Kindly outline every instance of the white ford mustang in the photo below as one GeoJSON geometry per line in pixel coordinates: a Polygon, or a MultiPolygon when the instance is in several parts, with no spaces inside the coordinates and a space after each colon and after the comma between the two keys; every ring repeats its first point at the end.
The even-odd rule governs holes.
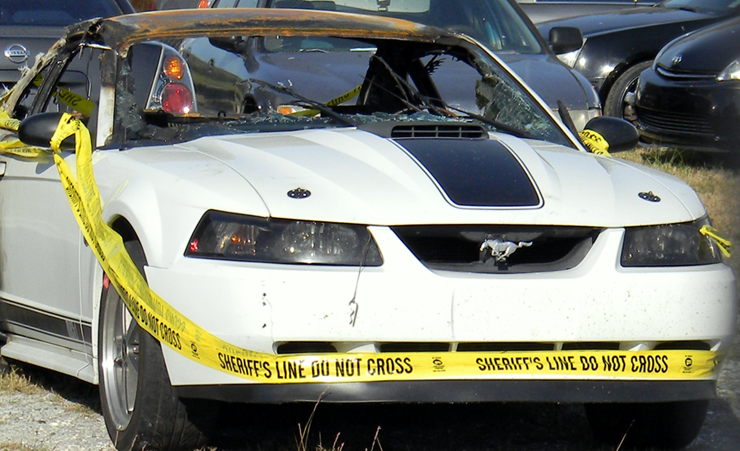
{"type": "MultiPolygon", "coordinates": [[[[627,435],[635,444],[682,447],[699,432],[724,354],[732,342],[738,310],[735,280],[722,255],[725,248],[694,191],[672,176],[589,151],[568,128],[492,54],[465,36],[403,21],[326,12],[240,9],[139,14],[78,24],[32,67],[3,101],[0,165],[0,315],[4,357],[40,365],[100,385],[102,409],[111,438],[119,449],[191,449],[207,442],[207,412],[192,407],[202,399],[270,403],[315,401],[326,391],[324,402],[452,402],[541,401],[585,403],[594,432],[607,441],[627,435]],[[177,51],[192,41],[241,54],[255,78],[235,80],[177,51]],[[244,84],[250,100],[233,97],[232,83],[244,84]],[[128,252],[121,252],[108,228],[120,235],[128,252]],[[278,59],[293,71],[272,71],[278,59]],[[67,123],[78,133],[62,141],[67,123]],[[83,122],[90,131],[93,144],[85,142],[83,122]]],[[[596,118],[583,137],[595,149],[616,151],[637,143],[634,128],[614,118],[596,118]]]]}

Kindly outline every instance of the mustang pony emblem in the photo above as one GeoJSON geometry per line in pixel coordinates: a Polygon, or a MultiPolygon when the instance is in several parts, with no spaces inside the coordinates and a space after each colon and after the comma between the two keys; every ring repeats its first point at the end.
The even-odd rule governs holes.
{"type": "Polygon", "coordinates": [[[505,263],[507,258],[513,254],[518,249],[524,247],[528,247],[532,245],[532,242],[522,242],[516,243],[509,241],[502,241],[498,239],[486,239],[480,246],[481,253],[487,249],[490,249],[491,256],[494,258],[496,263],[505,263]]]}

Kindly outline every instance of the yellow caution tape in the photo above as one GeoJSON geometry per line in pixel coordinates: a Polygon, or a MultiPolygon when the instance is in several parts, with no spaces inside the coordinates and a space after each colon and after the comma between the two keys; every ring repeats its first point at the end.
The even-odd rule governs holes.
{"type": "Polygon", "coordinates": [[[731,250],[732,242],[720,236],[718,231],[713,227],[705,225],[699,230],[701,234],[710,238],[716,243],[720,250],[728,259],[731,255],[731,250]]]}
{"type": "MultiPolygon", "coordinates": [[[[336,106],[356,96],[360,93],[362,86],[361,84],[355,88],[345,93],[340,96],[330,100],[325,105],[329,107],[336,106]]],[[[289,114],[292,116],[313,116],[319,113],[321,111],[314,109],[308,109],[289,114]]]]}
{"type": "MultiPolygon", "coordinates": [[[[75,111],[76,111],[87,117],[91,116],[95,106],[94,102],[71,91],[65,88],[57,87],[53,95],[57,98],[57,100],[75,111]]],[[[43,75],[39,73],[33,80],[33,84],[38,87],[40,86],[43,80],[43,75]]]]}
{"type": "Polygon", "coordinates": [[[17,131],[20,125],[20,120],[12,118],[6,110],[0,108],[0,128],[13,131],[17,131]]]}
{"type": "Polygon", "coordinates": [[[27,158],[35,158],[42,154],[47,154],[50,152],[44,149],[28,146],[17,139],[12,139],[14,140],[0,141],[0,152],[22,157],[27,158]]]}
{"type": "Polygon", "coordinates": [[[716,376],[722,355],[713,351],[674,350],[658,351],[537,351],[503,352],[351,353],[339,353],[312,355],[277,355],[257,352],[231,345],[201,328],[171,306],[151,290],[126,251],[121,237],[103,221],[100,197],[93,174],[92,149],[89,132],[80,120],[66,113],[62,118],[51,143],[60,177],[74,214],[83,234],[109,279],[140,326],[163,344],[184,356],[206,366],[253,382],[273,384],[321,382],[325,383],[414,380],[486,379],[507,378],[514,376],[536,377],[561,376],[584,379],[603,378],[638,379],[695,379],[716,376]],[[60,153],[61,142],[71,135],[75,135],[78,179],[74,177],[60,153]]]}
{"type": "MultiPolygon", "coordinates": [[[[12,139],[10,140],[0,141],[0,152],[14,155],[26,158],[34,158],[44,153],[49,154],[48,150],[28,146],[17,139],[12,139]]],[[[12,131],[17,131],[20,125],[20,121],[12,118],[10,116],[4,109],[0,109],[0,128],[12,131]]]]}
{"type": "Polygon", "coordinates": [[[579,133],[581,140],[586,148],[591,152],[599,155],[610,156],[608,151],[609,147],[609,143],[604,139],[602,135],[592,130],[588,130],[586,129],[579,133]]]}

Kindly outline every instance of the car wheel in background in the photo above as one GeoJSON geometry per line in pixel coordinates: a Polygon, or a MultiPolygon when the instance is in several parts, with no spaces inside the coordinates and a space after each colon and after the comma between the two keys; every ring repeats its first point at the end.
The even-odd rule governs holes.
{"type": "Polygon", "coordinates": [[[633,106],[635,92],[640,73],[651,66],[654,61],[650,60],[639,63],[631,67],[618,77],[611,88],[604,103],[604,115],[619,117],[634,123],[636,119],[633,106]]]}
{"type": "Polygon", "coordinates": [[[699,434],[705,418],[708,406],[708,400],[689,401],[647,404],[589,404],[585,406],[588,420],[592,430],[597,439],[612,444],[619,444],[624,437],[624,446],[634,446],[640,448],[679,449],[688,445],[699,434]]]}
{"type": "MultiPolygon", "coordinates": [[[[176,395],[170,383],[159,342],[138,325],[112,285],[105,275],[99,322],[98,346],[101,407],[108,432],[116,448],[120,450],[141,450],[145,449],[188,450],[196,449],[205,445],[205,437],[189,416],[188,407],[176,395]]],[[[125,240],[125,247],[142,274],[146,260],[141,245],[134,239],[125,240]]]]}

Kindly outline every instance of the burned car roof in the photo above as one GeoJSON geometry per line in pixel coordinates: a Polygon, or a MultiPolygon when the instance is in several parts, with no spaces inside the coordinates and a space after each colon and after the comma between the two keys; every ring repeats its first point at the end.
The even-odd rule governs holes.
{"type": "MultiPolygon", "coordinates": [[[[89,45],[100,45],[114,50],[123,58],[133,44],[151,40],[176,40],[188,36],[229,37],[237,35],[254,36],[279,33],[285,36],[324,36],[328,34],[359,39],[378,39],[389,38],[461,46],[474,55],[482,55],[501,61],[482,46],[475,45],[471,38],[435,27],[398,19],[325,11],[315,11],[280,9],[259,9],[243,8],[226,10],[220,9],[176,10],[163,12],[130,14],[109,18],[97,18],[71,25],[67,29],[66,35],[55,43],[45,55],[38,55],[34,66],[39,67],[51,61],[59,51],[65,48],[69,51],[84,41],[89,45]]],[[[3,106],[8,111],[12,111],[21,97],[20,90],[11,91],[3,106]]],[[[25,71],[18,84],[29,84],[28,76],[32,71],[25,71]]]]}
{"type": "Polygon", "coordinates": [[[124,50],[134,42],[156,38],[178,37],[187,34],[201,33],[211,36],[229,36],[241,33],[247,35],[279,32],[285,35],[320,35],[335,34],[339,36],[346,36],[372,38],[391,37],[406,37],[418,40],[433,41],[442,36],[455,36],[438,28],[402,20],[333,12],[298,10],[237,9],[229,10],[212,9],[214,10],[181,10],[156,14],[146,14],[126,15],[102,21],[98,32],[108,44],[119,50],[124,50]],[[166,15],[166,20],[162,20],[162,14],[166,15]]]}

